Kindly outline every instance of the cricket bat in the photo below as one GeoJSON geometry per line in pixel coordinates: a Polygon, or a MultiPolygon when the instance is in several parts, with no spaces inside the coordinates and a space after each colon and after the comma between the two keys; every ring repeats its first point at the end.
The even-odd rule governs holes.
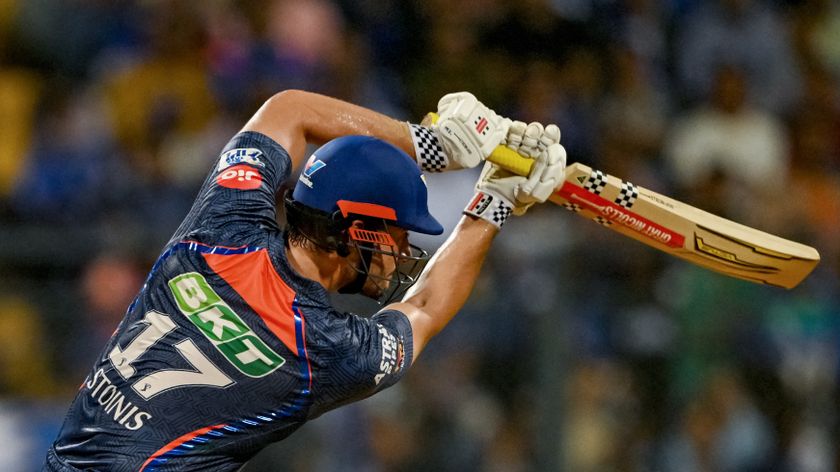
{"type": "MultiPolygon", "coordinates": [[[[789,289],[798,285],[818,264],[820,257],[815,249],[717,216],[655,192],[637,186],[579,163],[573,163],[566,168],[565,180],[555,191],[549,200],[579,215],[645,244],[719,273],[753,282],[782,287],[789,289]]],[[[499,146],[488,159],[507,170],[522,175],[528,175],[533,161],[504,146],[499,146]]]]}

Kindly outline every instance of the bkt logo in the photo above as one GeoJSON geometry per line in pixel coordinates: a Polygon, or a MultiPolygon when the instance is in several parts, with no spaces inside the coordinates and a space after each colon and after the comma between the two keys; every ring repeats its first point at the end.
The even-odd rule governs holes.
{"type": "Polygon", "coordinates": [[[250,164],[259,167],[265,167],[265,165],[259,158],[264,154],[259,149],[253,148],[237,148],[226,152],[221,155],[217,168],[217,171],[221,171],[233,165],[240,164],[250,164]]]}
{"type": "Polygon", "coordinates": [[[262,182],[262,177],[260,173],[251,167],[244,165],[237,165],[228,169],[221,173],[215,178],[218,185],[228,188],[244,190],[250,190],[259,188],[262,182]]]}

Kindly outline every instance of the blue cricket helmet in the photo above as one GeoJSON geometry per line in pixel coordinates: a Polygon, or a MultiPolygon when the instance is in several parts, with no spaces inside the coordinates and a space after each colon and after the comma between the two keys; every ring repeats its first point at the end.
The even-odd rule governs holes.
{"type": "Polygon", "coordinates": [[[292,194],[294,200],[309,207],[331,214],[339,212],[345,217],[351,214],[386,219],[405,229],[425,234],[438,235],[443,233],[443,226],[428,212],[427,197],[427,188],[418,166],[410,156],[398,148],[382,140],[367,136],[345,136],[330,141],[316,150],[306,163],[292,194]]]}

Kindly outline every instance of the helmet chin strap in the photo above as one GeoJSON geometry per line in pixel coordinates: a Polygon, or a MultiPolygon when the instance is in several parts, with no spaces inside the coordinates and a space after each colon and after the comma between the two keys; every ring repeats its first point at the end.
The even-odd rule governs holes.
{"type": "Polygon", "coordinates": [[[357,294],[361,292],[368,278],[370,264],[372,257],[372,251],[364,251],[356,249],[361,255],[363,263],[362,270],[358,270],[356,278],[352,281],[339,289],[338,292],[342,294],[357,294]]]}

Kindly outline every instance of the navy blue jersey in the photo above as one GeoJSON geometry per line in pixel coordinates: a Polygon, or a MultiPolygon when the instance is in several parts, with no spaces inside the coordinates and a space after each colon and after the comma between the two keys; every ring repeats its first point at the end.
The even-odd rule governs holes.
{"type": "Polygon", "coordinates": [[[286,258],[283,233],[275,220],[275,191],[290,174],[291,161],[285,150],[267,136],[247,131],[231,139],[204,183],[192,209],[152,269],[141,291],[79,390],[63,426],[47,458],[47,470],[235,470],[268,444],[283,439],[306,421],[340,405],[364,398],[395,383],[407,370],[412,358],[412,332],[404,313],[387,311],[365,318],[333,310],[324,287],[293,272],[286,258]]]}

